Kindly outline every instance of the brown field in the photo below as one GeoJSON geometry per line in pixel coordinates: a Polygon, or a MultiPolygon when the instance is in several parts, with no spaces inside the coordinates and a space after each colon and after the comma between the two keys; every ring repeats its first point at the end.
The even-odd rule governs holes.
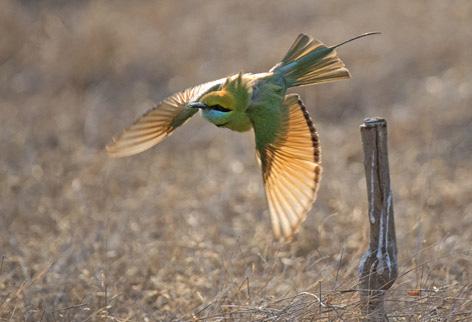
{"type": "Polygon", "coordinates": [[[472,321],[472,2],[468,1],[136,1],[0,1],[0,11],[0,321],[277,321],[356,320],[361,318],[356,287],[358,262],[368,242],[367,203],[359,125],[367,116],[383,116],[389,121],[389,149],[399,252],[399,277],[387,297],[386,305],[391,321],[472,321]],[[297,34],[303,31],[331,45],[366,31],[381,31],[384,35],[358,41],[337,50],[353,74],[352,80],[298,89],[318,128],[323,150],[324,173],[318,200],[295,241],[287,245],[273,241],[252,133],[242,135],[217,128],[197,117],[155,149],[127,159],[108,159],[102,148],[114,135],[155,102],[180,89],[241,71],[265,72],[281,58],[297,34]]]}

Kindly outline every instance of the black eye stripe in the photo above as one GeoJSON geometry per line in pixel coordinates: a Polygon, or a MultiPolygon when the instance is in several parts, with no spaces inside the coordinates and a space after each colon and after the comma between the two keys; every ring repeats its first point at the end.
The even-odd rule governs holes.
{"type": "Polygon", "coordinates": [[[210,106],[209,107],[209,108],[215,110],[223,112],[230,112],[231,110],[224,107],[218,104],[210,106]]]}

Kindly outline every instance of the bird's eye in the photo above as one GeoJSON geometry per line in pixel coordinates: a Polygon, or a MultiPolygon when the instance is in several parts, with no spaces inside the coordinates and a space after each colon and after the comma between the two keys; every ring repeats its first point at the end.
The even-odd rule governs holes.
{"type": "Polygon", "coordinates": [[[230,112],[231,110],[232,109],[228,109],[218,104],[214,105],[213,105],[209,107],[211,109],[223,112],[230,112]]]}

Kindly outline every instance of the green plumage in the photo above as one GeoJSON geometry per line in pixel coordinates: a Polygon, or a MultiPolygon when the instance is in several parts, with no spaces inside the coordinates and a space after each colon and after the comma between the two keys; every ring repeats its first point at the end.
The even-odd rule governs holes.
{"type": "Polygon", "coordinates": [[[283,77],[272,75],[265,78],[259,79],[254,86],[254,93],[252,101],[247,110],[247,113],[250,119],[255,132],[256,148],[259,150],[263,149],[266,145],[275,141],[279,132],[284,130],[282,126],[283,121],[286,116],[286,112],[281,109],[282,103],[287,89],[283,77]]]}

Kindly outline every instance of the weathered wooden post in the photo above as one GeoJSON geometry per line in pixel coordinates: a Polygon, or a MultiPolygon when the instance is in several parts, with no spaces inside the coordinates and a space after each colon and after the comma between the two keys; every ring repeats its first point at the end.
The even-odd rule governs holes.
{"type": "Polygon", "coordinates": [[[360,127],[364,153],[364,164],[366,177],[369,207],[368,217],[370,224],[370,241],[368,250],[361,258],[359,270],[359,288],[362,310],[366,321],[383,321],[387,319],[384,309],[384,294],[393,284],[397,276],[397,252],[392,195],[390,184],[387,142],[387,124],[385,120],[380,118],[367,118],[360,127]]]}

